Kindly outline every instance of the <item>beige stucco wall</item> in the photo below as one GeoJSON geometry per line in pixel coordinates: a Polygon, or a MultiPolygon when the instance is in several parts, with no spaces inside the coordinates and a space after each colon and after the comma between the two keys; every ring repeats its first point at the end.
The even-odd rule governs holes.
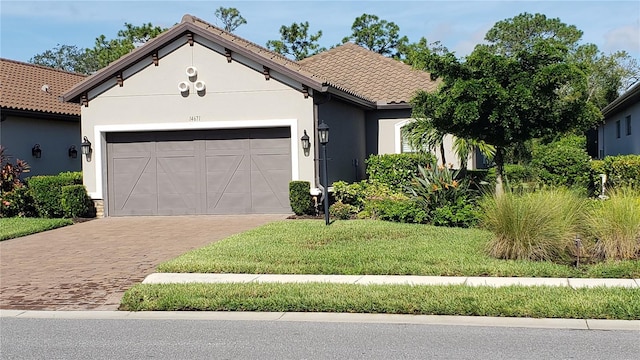
{"type": "Polygon", "coordinates": [[[178,41],[177,49],[161,57],[158,66],[153,65],[150,58],[145,61],[138,71],[130,76],[125,72],[124,86],[120,87],[112,80],[108,89],[90,93],[89,106],[82,108],[82,134],[89,138],[95,150],[90,162],[83,159],[84,181],[93,198],[104,198],[105,158],[103,134],[110,131],[135,131],[226,128],[247,127],[291,126],[294,132],[292,136],[292,149],[296,149],[292,157],[295,162],[292,178],[314,182],[314,169],[313,156],[304,157],[299,140],[305,130],[313,130],[313,101],[311,96],[306,99],[300,91],[301,83],[294,88],[273,78],[266,80],[263,74],[240,63],[243,59],[252,66],[257,65],[235,54],[236,59],[228,64],[226,57],[211,48],[199,44],[197,36],[195,46],[189,46],[183,38],[178,41]],[[206,92],[199,94],[193,89],[194,82],[188,78],[185,71],[188,66],[195,66],[198,72],[197,79],[206,82],[206,92]],[[178,84],[187,80],[192,90],[186,95],[179,93],[178,84]]]}
{"type": "Polygon", "coordinates": [[[5,120],[0,123],[0,145],[6,148],[5,154],[11,156],[13,160],[20,159],[26,161],[31,167],[30,172],[23,174],[23,177],[42,175],[52,175],[67,171],[81,171],[80,147],[81,139],[79,122],[73,121],[7,116],[5,120]],[[32,149],[35,144],[39,144],[42,151],[42,157],[37,159],[32,156],[32,149]],[[79,156],[75,159],[68,157],[68,151],[71,145],[75,145],[79,156]]]}

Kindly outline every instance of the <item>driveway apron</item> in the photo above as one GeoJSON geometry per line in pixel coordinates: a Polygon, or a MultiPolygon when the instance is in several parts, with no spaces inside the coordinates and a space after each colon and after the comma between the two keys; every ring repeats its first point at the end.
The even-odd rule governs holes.
{"type": "Polygon", "coordinates": [[[221,215],[217,216],[194,216],[122,217],[98,219],[32,235],[0,242],[0,309],[60,310],[116,310],[125,290],[142,281],[148,274],[153,273],[157,265],[190,250],[212,243],[233,234],[245,231],[276,220],[285,219],[286,215],[221,215]]]}

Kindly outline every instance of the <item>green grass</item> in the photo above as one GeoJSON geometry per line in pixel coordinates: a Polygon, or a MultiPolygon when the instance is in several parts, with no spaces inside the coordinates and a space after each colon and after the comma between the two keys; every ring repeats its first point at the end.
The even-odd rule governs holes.
{"type": "Polygon", "coordinates": [[[489,287],[475,287],[460,285],[438,286],[381,285],[325,284],[321,283],[299,284],[269,284],[251,283],[247,284],[173,284],[137,285],[128,290],[123,297],[120,310],[131,311],[171,311],[180,310],[227,311],[322,312],[413,314],[492,316],[550,318],[613,319],[640,320],[640,289],[608,288],[531,287],[515,286],[497,288],[489,287]]]}
{"type": "Polygon", "coordinates": [[[318,220],[287,220],[269,224],[190,252],[160,265],[157,271],[166,272],[236,273],[328,274],[434,275],[439,276],[487,276],[640,278],[640,260],[608,262],[576,268],[570,265],[542,261],[512,260],[498,260],[487,255],[487,245],[493,236],[490,232],[477,229],[450,228],[367,220],[337,221],[328,226],[318,220]]]}
{"type": "Polygon", "coordinates": [[[0,218],[0,241],[36,233],[45,231],[73,224],[71,219],[56,219],[34,218],[0,218]]]}

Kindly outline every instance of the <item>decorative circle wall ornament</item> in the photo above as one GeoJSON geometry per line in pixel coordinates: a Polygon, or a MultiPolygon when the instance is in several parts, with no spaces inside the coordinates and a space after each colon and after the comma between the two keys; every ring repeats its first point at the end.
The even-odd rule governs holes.
{"type": "Polygon", "coordinates": [[[186,68],[186,75],[190,78],[197,76],[197,68],[194,66],[190,66],[186,68]]]}
{"type": "Polygon", "coordinates": [[[206,85],[204,81],[200,80],[199,80],[194,83],[194,89],[199,92],[203,91],[206,89],[206,85]]]}
{"type": "Polygon", "coordinates": [[[178,84],[178,88],[179,92],[183,93],[188,92],[190,87],[188,82],[184,81],[183,81],[178,84]]]}

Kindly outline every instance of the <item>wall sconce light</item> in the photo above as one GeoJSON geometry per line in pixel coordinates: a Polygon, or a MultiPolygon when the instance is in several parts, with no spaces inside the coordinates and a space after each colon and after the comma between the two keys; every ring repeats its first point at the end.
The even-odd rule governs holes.
{"type": "Polygon", "coordinates": [[[71,145],[69,149],[68,150],[68,154],[69,158],[76,159],[78,154],[78,150],[77,152],[75,145],[71,145]]]}
{"type": "Polygon", "coordinates": [[[91,143],[86,136],[84,136],[81,146],[82,155],[83,153],[86,157],[88,161],[92,152],[91,143]]]}
{"type": "Polygon", "coordinates": [[[306,131],[307,130],[304,130],[304,134],[301,138],[300,141],[301,139],[302,146],[304,153],[305,156],[309,156],[310,149],[311,145],[310,143],[310,139],[306,131]]]}
{"type": "Polygon", "coordinates": [[[39,144],[35,144],[32,149],[32,156],[35,158],[41,158],[42,152],[42,151],[39,144]]]}

